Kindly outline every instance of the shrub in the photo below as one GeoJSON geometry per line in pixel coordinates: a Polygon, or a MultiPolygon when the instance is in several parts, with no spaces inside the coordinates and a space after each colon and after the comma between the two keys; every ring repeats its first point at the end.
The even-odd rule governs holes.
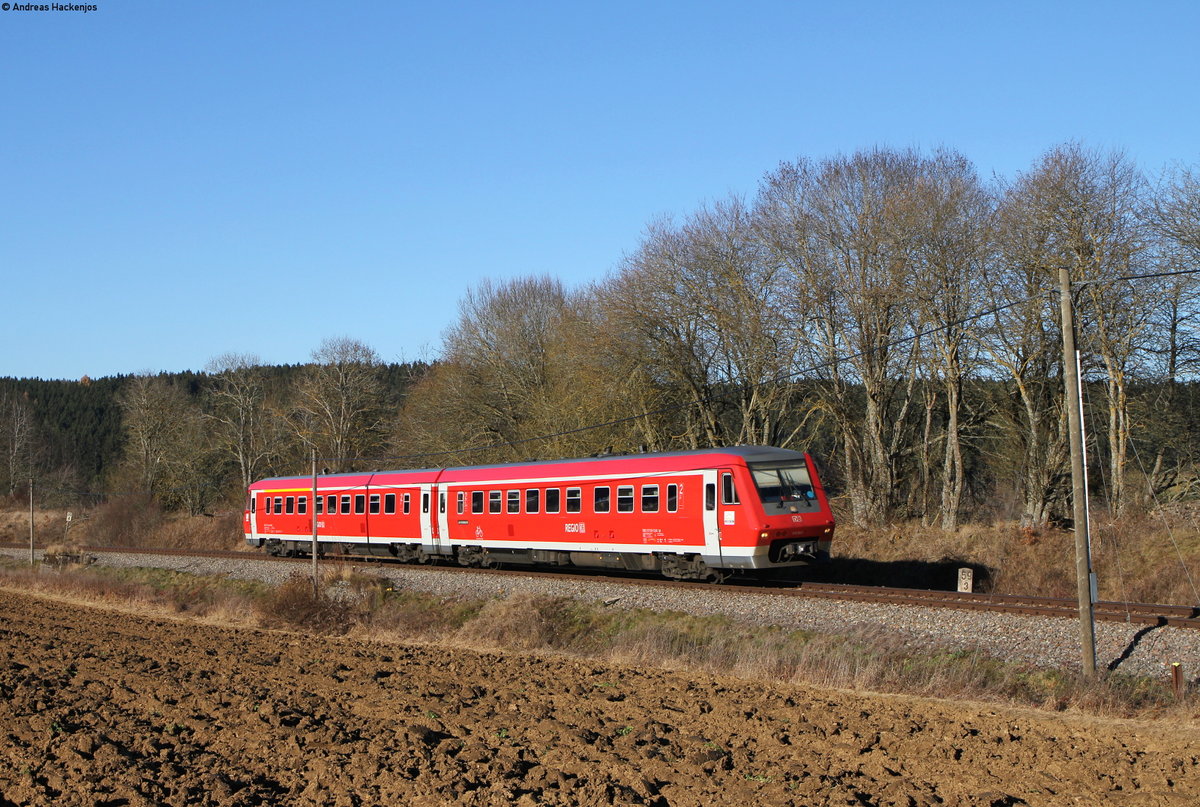
{"type": "Polygon", "coordinates": [[[345,633],[358,622],[355,604],[351,599],[331,595],[325,585],[314,587],[311,577],[297,573],[267,594],[259,604],[258,611],[264,623],[268,626],[302,628],[315,632],[339,635],[345,633]]]}

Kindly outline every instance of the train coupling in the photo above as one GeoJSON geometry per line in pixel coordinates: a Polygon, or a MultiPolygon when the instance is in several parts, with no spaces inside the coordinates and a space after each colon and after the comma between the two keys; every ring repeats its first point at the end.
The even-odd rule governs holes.
{"type": "Polygon", "coordinates": [[[792,540],[784,542],[779,542],[771,548],[772,560],[777,563],[802,562],[810,562],[818,558],[818,540],[792,540]]]}

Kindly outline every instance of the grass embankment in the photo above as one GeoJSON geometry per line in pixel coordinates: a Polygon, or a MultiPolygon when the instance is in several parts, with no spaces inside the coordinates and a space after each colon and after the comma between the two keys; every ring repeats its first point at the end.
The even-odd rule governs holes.
{"type": "MultiPolygon", "coordinates": [[[[970,567],[975,571],[976,590],[999,593],[1073,598],[1076,594],[1074,532],[1054,528],[1028,529],[1011,522],[986,525],[970,524],[949,533],[914,522],[879,528],[862,528],[840,522],[835,538],[834,561],[825,574],[839,582],[953,590],[960,567],[970,567]]],[[[1099,595],[1102,600],[1194,605],[1200,602],[1200,517],[1178,507],[1174,512],[1160,511],[1117,519],[1095,518],[1092,527],[1092,561],[1099,580],[1099,595]]]]}
{"type": "Polygon", "coordinates": [[[280,587],[155,569],[69,568],[56,572],[0,558],[0,585],[125,608],[149,615],[173,614],[226,624],[282,628],[329,635],[349,635],[387,642],[423,642],[474,649],[552,652],[614,663],[735,677],[755,681],[1011,703],[1053,710],[1073,709],[1105,715],[1195,717],[1200,701],[1194,691],[1177,699],[1165,682],[1117,674],[1090,682],[1064,672],[1005,662],[974,651],[920,652],[905,648],[884,633],[837,635],[740,624],[726,618],[608,608],[565,598],[517,594],[505,599],[448,599],[392,587],[377,577],[333,572],[315,594],[310,578],[298,575],[280,587]]]}

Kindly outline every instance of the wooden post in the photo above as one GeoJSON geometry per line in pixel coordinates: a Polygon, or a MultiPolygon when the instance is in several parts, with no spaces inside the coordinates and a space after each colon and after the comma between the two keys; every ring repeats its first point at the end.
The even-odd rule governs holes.
{"type": "Polygon", "coordinates": [[[310,513],[312,517],[312,538],[311,549],[314,596],[320,596],[320,587],[318,567],[318,531],[316,513],[316,498],[318,494],[318,484],[316,451],[312,449],[312,501],[310,507],[310,513]]]}
{"type": "Polygon", "coordinates": [[[1064,265],[1059,271],[1060,300],[1063,346],[1064,403],[1067,410],[1070,447],[1078,606],[1080,617],[1079,631],[1084,675],[1090,679],[1096,675],[1094,627],[1094,613],[1090,558],[1088,513],[1086,498],[1086,480],[1083,455],[1081,389],[1076,355],[1073,312],[1069,271],[1064,265]]]}
{"type": "Polygon", "coordinates": [[[29,526],[30,530],[29,535],[29,563],[32,567],[35,563],[34,550],[34,536],[35,532],[34,521],[34,481],[32,476],[29,481],[29,526]]]}

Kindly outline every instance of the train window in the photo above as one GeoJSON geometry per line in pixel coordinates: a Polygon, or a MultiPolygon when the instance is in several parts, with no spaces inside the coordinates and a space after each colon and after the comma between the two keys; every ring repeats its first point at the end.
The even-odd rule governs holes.
{"type": "Polygon", "coordinates": [[[610,509],[610,488],[606,486],[597,486],[594,490],[594,513],[607,513],[610,509]]]}
{"type": "Polygon", "coordinates": [[[732,473],[726,472],[722,474],[722,504],[740,504],[735,486],[732,473]]]}
{"type": "Polygon", "coordinates": [[[465,513],[466,494],[462,491],[459,491],[456,496],[457,506],[457,514],[461,515],[465,513]]]}
{"type": "Polygon", "coordinates": [[[285,510],[286,514],[292,514],[294,511],[294,497],[288,496],[285,500],[285,510]]]}
{"type": "Polygon", "coordinates": [[[350,514],[351,510],[351,497],[348,495],[341,495],[340,513],[345,514],[350,514]]]}
{"type": "Polygon", "coordinates": [[[302,496],[297,498],[297,512],[302,515],[307,513],[307,496],[302,496]]]}
{"type": "Polygon", "coordinates": [[[659,509],[659,485],[643,485],[641,491],[641,511],[647,513],[656,513],[659,509]]]}
{"type": "Polygon", "coordinates": [[[396,493],[389,493],[384,495],[384,514],[395,514],[396,510],[396,493]]]}
{"type": "Polygon", "coordinates": [[[507,513],[520,513],[521,491],[517,490],[509,490],[507,493],[507,505],[506,509],[507,513]]]}
{"type": "Polygon", "coordinates": [[[712,483],[707,483],[705,486],[705,509],[710,511],[715,509],[716,505],[716,485],[712,483]]]}
{"type": "Polygon", "coordinates": [[[429,513],[430,503],[430,494],[427,492],[422,492],[421,501],[421,511],[425,514],[429,513]]]}
{"type": "Polygon", "coordinates": [[[566,491],[566,512],[571,513],[577,513],[581,512],[581,505],[582,497],[580,488],[568,488],[566,491]]]}
{"type": "Polygon", "coordinates": [[[315,514],[319,515],[323,514],[323,508],[324,498],[319,495],[315,497],[315,514]]]}
{"type": "Polygon", "coordinates": [[[471,495],[471,512],[474,514],[479,514],[484,512],[484,491],[473,491],[471,495]]]}
{"type": "Polygon", "coordinates": [[[328,514],[332,515],[337,513],[337,495],[330,495],[326,497],[327,501],[327,505],[326,509],[328,514]]]}
{"type": "Polygon", "coordinates": [[[769,468],[756,467],[752,468],[754,480],[763,504],[768,507],[768,512],[795,512],[799,509],[816,509],[820,506],[816,498],[816,493],[806,466],[785,466],[769,468]]]}
{"type": "Polygon", "coordinates": [[[366,498],[365,494],[356,494],[354,497],[354,510],[355,514],[362,514],[365,512],[366,498]]]}
{"type": "Polygon", "coordinates": [[[558,513],[560,510],[560,490],[557,488],[548,488],[545,492],[545,513],[558,513]]]}
{"type": "Polygon", "coordinates": [[[411,507],[411,494],[405,493],[403,496],[403,504],[402,508],[403,514],[409,514],[411,507]]]}
{"type": "Polygon", "coordinates": [[[676,484],[669,484],[667,487],[667,508],[668,512],[677,512],[678,508],[679,494],[679,486],[676,484]]]}
{"type": "Polygon", "coordinates": [[[526,513],[538,513],[540,510],[540,495],[541,491],[538,489],[530,489],[525,491],[525,509],[526,513]]]}
{"type": "Polygon", "coordinates": [[[253,496],[249,496],[248,508],[251,513],[254,513],[256,510],[256,500],[253,496]]]}
{"type": "Polygon", "coordinates": [[[447,495],[445,491],[441,491],[438,498],[439,504],[439,513],[444,514],[446,513],[447,505],[447,495]]]}
{"type": "Polygon", "coordinates": [[[272,501],[271,497],[264,497],[264,514],[272,514],[272,501]]]}
{"type": "Polygon", "coordinates": [[[619,486],[617,489],[617,512],[634,512],[634,486],[619,486]]]}
{"type": "Polygon", "coordinates": [[[381,494],[370,494],[369,513],[374,515],[380,513],[381,501],[381,494]]]}
{"type": "Polygon", "coordinates": [[[502,512],[502,491],[489,491],[488,496],[488,512],[493,514],[502,512]]]}
{"type": "Polygon", "coordinates": [[[274,498],[274,512],[277,514],[283,514],[283,498],[278,496],[274,498]]]}

